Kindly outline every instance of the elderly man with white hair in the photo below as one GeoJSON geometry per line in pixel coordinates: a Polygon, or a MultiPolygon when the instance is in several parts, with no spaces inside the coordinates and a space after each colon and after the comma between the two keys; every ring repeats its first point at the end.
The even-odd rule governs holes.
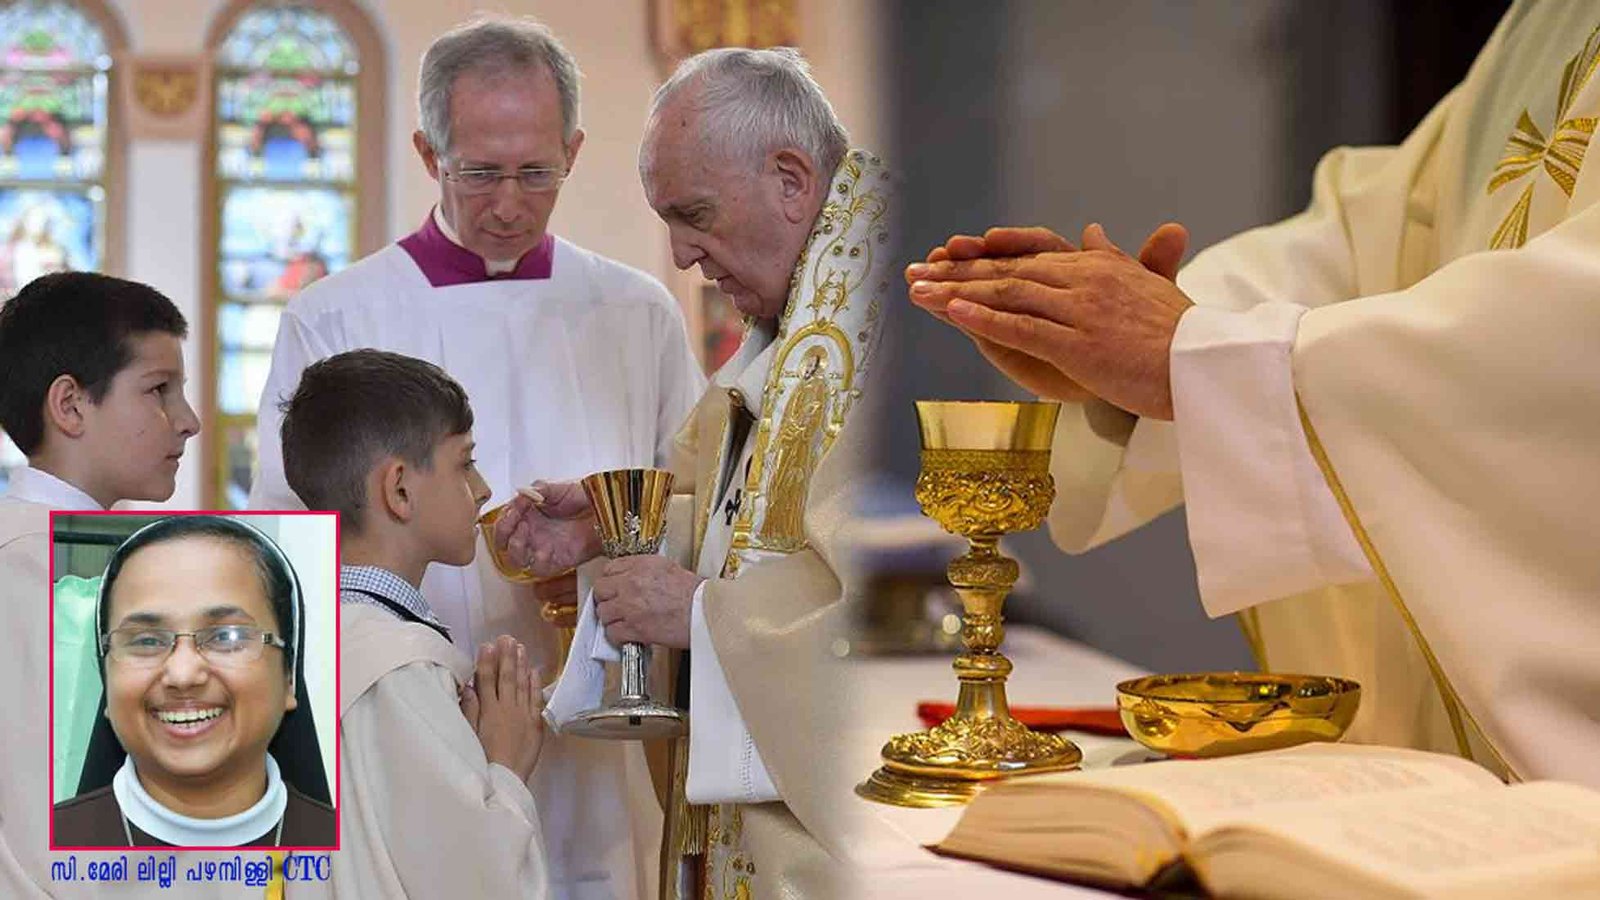
{"type": "MultiPolygon", "coordinates": [[[[285,482],[279,437],[281,400],[292,394],[308,364],[341,351],[369,347],[407,354],[440,365],[466,389],[476,416],[477,466],[498,503],[536,475],[573,478],[602,469],[666,464],[675,433],[704,386],[677,302],[656,279],[550,234],[547,223],[582,145],[577,65],[546,27],[525,19],[489,18],[459,26],[435,40],[422,59],[415,149],[440,198],[416,232],[298,294],[283,313],[259,418],[260,467],[250,498],[254,508],[295,508],[300,504],[285,482]]],[[[654,823],[630,810],[656,807],[639,747],[552,737],[528,785],[542,828],[555,898],[634,898],[648,891],[657,863],[654,823]]],[[[483,641],[508,633],[527,645],[533,663],[551,677],[559,666],[557,637],[528,586],[507,583],[482,552],[473,566],[430,565],[420,587],[422,614],[434,617],[468,656],[483,641]]],[[[453,863],[428,855],[436,830],[450,825],[423,816],[395,822],[388,846],[411,848],[392,864],[427,883],[428,871],[453,863]]],[[[409,785],[407,769],[428,763],[391,752],[368,761],[375,771],[353,773],[359,784],[409,785]]],[[[345,673],[343,704],[380,704],[383,698],[365,689],[384,672],[345,673]]],[[[394,746],[406,746],[406,710],[368,709],[368,717],[391,721],[394,746]]]]}
{"type": "MultiPolygon", "coordinates": [[[[686,681],[691,720],[689,740],[677,748],[662,888],[666,897],[818,897],[845,891],[839,861],[848,855],[839,818],[850,805],[850,781],[820,746],[840,732],[848,690],[827,655],[827,638],[847,593],[839,575],[839,539],[867,422],[859,412],[875,361],[880,315],[891,285],[888,185],[879,159],[849,146],[847,134],[799,54],[792,50],[719,49],[688,58],[657,92],[639,158],[647,199],[667,226],[676,266],[698,266],[750,321],[742,346],[718,374],[677,437],[678,502],[667,542],[678,554],[610,560],[596,581],[584,616],[612,642],[635,641],[690,650],[686,681]]],[[[574,483],[543,483],[543,503],[521,502],[496,537],[539,571],[557,571],[592,557],[599,551],[588,507],[574,483]]],[[[594,685],[581,634],[550,709],[557,716],[593,705],[596,697],[563,697],[577,685],[594,685]]]]}

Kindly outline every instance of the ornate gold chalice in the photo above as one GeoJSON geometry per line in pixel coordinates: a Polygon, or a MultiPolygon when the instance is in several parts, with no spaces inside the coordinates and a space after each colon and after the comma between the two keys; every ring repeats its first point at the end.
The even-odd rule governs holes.
{"type": "Polygon", "coordinates": [[[1074,768],[1083,756],[1078,748],[1065,738],[1031,731],[1010,715],[1004,686],[1013,664],[997,650],[1003,638],[1002,603],[1020,573],[1015,561],[998,553],[997,544],[1003,534],[1034,529],[1045,519],[1055,494],[1048,466],[1058,403],[920,401],[916,403],[922,438],[922,467],[915,491],[921,510],[948,530],[968,539],[970,550],[950,563],[946,572],[963,603],[962,640],[966,650],[953,663],[960,685],[955,715],[931,730],[894,736],[882,749],[883,765],[856,789],[861,796],[880,802],[913,807],[947,806],[968,802],[988,780],[1057,771],[1074,768]]]}
{"type": "MultiPolygon", "coordinates": [[[[628,469],[599,472],[585,477],[581,483],[593,507],[604,554],[609,558],[656,554],[665,535],[667,509],[674,477],[669,471],[655,469],[628,469]]],[[[581,713],[564,731],[590,738],[638,740],[680,736],[687,730],[683,711],[657,702],[649,696],[647,681],[651,652],[647,645],[625,641],[621,647],[621,684],[618,698],[613,704],[581,713]]]]}
{"type": "MultiPolygon", "coordinates": [[[[536,595],[541,594],[541,587],[562,580],[576,578],[574,569],[543,578],[536,576],[527,568],[516,565],[496,547],[494,536],[495,525],[509,507],[508,503],[489,509],[478,518],[477,523],[493,564],[501,577],[513,583],[532,584],[536,595]]],[[[575,632],[578,607],[576,603],[545,600],[541,599],[541,617],[555,627],[560,649],[558,664],[564,666],[575,632]]]]}

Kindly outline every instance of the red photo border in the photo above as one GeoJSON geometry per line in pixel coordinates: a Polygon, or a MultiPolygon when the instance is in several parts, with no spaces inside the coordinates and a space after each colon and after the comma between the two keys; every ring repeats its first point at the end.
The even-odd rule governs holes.
{"type": "Polygon", "coordinates": [[[44,781],[47,802],[50,808],[48,826],[49,852],[86,851],[193,852],[310,853],[337,852],[342,846],[342,806],[340,802],[338,726],[342,701],[340,636],[341,612],[338,599],[340,546],[339,513],[332,511],[283,510],[152,510],[93,511],[51,510],[49,514],[49,617],[48,716],[50,769],[44,781]],[[311,845],[257,846],[142,846],[138,847],[58,845],[55,834],[54,802],[55,670],[54,587],[56,582],[55,561],[56,516],[152,516],[209,515],[248,518],[274,516],[324,516],[333,518],[335,538],[334,564],[332,574],[332,594],[335,618],[334,647],[335,670],[334,745],[331,799],[335,816],[335,840],[332,846],[311,845]]]}

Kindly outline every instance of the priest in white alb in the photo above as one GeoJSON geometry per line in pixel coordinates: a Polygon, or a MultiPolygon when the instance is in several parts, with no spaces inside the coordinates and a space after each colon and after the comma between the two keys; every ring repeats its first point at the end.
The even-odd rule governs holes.
{"type": "Polygon", "coordinates": [[[1068,401],[1055,440],[1053,538],[1070,551],[1098,545],[1184,502],[1204,604],[1212,616],[1238,612],[1264,667],[1350,676],[1365,688],[1352,739],[1458,752],[1510,778],[1554,778],[1600,786],[1600,499],[1600,205],[1600,170],[1585,158],[1600,110],[1600,2],[1521,0],[1513,4],[1464,80],[1398,148],[1335,149],[1319,165],[1310,209],[1283,223],[1245,233],[1203,253],[1171,281],[1186,236],[1176,225],[1157,229],[1136,261],[1089,228],[1083,253],[1043,229],[997,229],[980,238],[957,236],[907,272],[912,300],[972,335],[991,361],[1026,388],[1068,401]]]}
{"type": "MultiPolygon", "coordinates": [[[[278,403],[292,394],[307,364],[342,351],[371,346],[437,363],[466,389],[474,411],[478,468],[500,503],[537,475],[573,478],[601,469],[665,463],[675,432],[704,386],[676,300],[654,278],[549,234],[547,222],[584,139],[578,116],[578,72],[572,57],[547,29],[528,20],[486,19],[458,27],[435,41],[422,60],[416,149],[441,198],[416,232],[300,293],[283,313],[259,418],[260,468],[250,496],[252,508],[298,508],[283,476],[278,403]]],[[[553,738],[530,782],[545,834],[555,897],[634,898],[649,890],[656,876],[659,823],[643,757],[637,747],[553,738]]],[[[528,588],[502,580],[484,552],[471,567],[429,566],[420,590],[458,645],[470,655],[478,644],[504,632],[524,642],[548,678],[559,669],[557,637],[528,588]]]]}
{"type": "MultiPolygon", "coordinates": [[[[849,147],[847,135],[798,52],[722,48],[687,59],[657,92],[639,159],[649,203],[667,226],[677,266],[698,266],[750,321],[742,346],[718,374],[678,436],[666,555],[613,559],[596,580],[567,666],[545,713],[560,727],[601,700],[596,670],[611,644],[632,641],[688,650],[689,740],[675,749],[663,856],[662,896],[675,899],[861,896],[849,882],[852,773],[827,748],[850,713],[847,674],[827,652],[850,589],[839,573],[842,531],[858,483],[861,445],[871,427],[861,409],[871,390],[883,304],[891,287],[889,186],[879,158],[849,147]]],[[[542,483],[543,503],[521,501],[497,531],[497,541],[541,571],[555,571],[599,553],[592,516],[577,484],[542,483]]]]}

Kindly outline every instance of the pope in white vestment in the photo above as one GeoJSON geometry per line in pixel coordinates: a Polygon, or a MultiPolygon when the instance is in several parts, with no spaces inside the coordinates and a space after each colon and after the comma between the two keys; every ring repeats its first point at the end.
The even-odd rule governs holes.
{"type": "MultiPolygon", "coordinates": [[[[1364,686],[1363,706],[1350,738],[1460,752],[1511,778],[1557,778],[1600,786],[1600,567],[1592,536],[1600,532],[1600,293],[1600,171],[1585,159],[1600,111],[1600,2],[1520,0],[1508,12],[1467,76],[1399,148],[1336,149],[1318,167],[1311,209],[1285,223],[1245,233],[1203,253],[1178,275],[1177,286],[1198,305],[1181,314],[1170,349],[1172,422],[1133,417],[1099,400],[1064,407],[1054,451],[1058,498],[1049,523],[1058,545],[1076,551],[1104,542],[1184,502],[1204,601],[1212,616],[1238,612],[1264,667],[1352,676],[1364,686]]],[[[1073,379],[1095,375],[1058,364],[1073,379]]]]}
{"type": "MultiPolygon", "coordinates": [[[[508,273],[491,278],[482,259],[452,241],[436,211],[418,232],[309,287],[289,303],[283,314],[259,417],[260,470],[251,492],[251,508],[300,508],[283,475],[277,403],[291,394],[307,364],[335,353],[369,346],[434,362],[462,384],[474,407],[478,468],[500,503],[535,476],[553,472],[572,479],[603,469],[663,464],[677,426],[686,417],[704,382],[688,344],[681,311],[667,290],[647,275],[549,235],[508,273]]],[[[530,782],[547,842],[556,897],[637,897],[653,877],[657,851],[651,831],[636,832],[629,803],[656,806],[637,746],[552,737],[530,782]]],[[[471,567],[429,566],[421,590],[459,648],[467,652],[502,633],[520,638],[549,677],[558,670],[556,637],[527,588],[501,579],[484,551],[471,567]]]]}
{"type": "MultiPolygon", "coordinates": [[[[889,179],[879,158],[852,149],[831,178],[808,245],[794,266],[789,298],[778,318],[753,320],[737,353],[719,371],[678,435],[666,552],[683,568],[703,578],[692,598],[689,634],[689,738],[671,790],[663,897],[688,900],[697,886],[713,898],[849,896],[850,829],[857,826],[849,791],[854,779],[824,749],[849,714],[847,673],[829,653],[829,639],[842,633],[841,609],[849,590],[840,571],[845,520],[853,508],[867,430],[853,413],[869,392],[882,304],[890,283],[886,248],[891,223],[889,179]]],[[[611,658],[591,600],[584,608],[573,652],[546,713],[559,727],[600,702],[599,659],[611,658]]]]}

